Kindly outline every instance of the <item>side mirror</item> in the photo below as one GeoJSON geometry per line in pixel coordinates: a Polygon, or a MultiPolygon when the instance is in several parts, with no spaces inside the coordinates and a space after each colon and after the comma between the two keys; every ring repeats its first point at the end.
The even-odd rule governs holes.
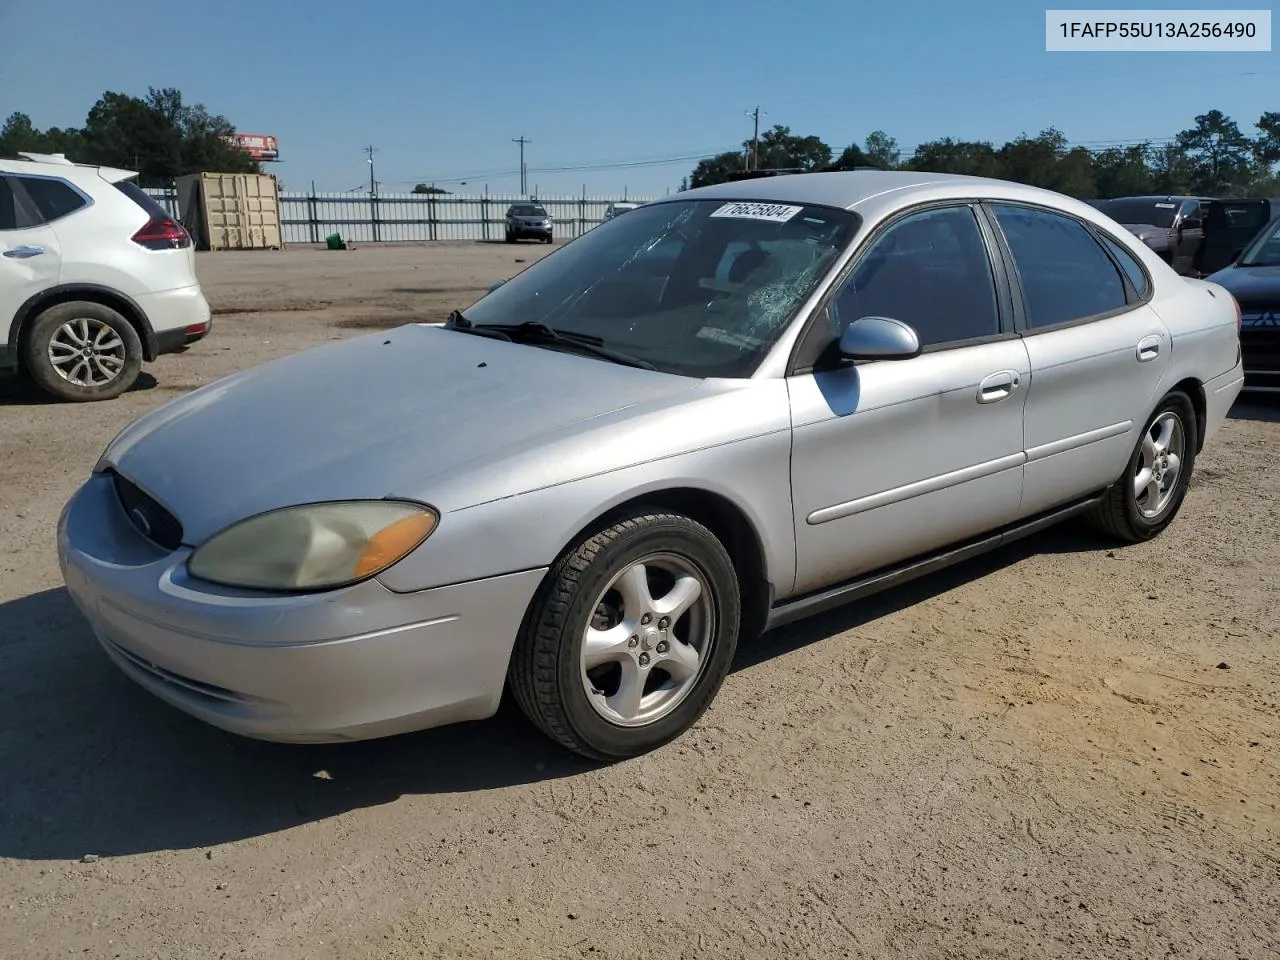
{"type": "Polygon", "coordinates": [[[491,293],[495,290],[502,285],[508,281],[505,279],[500,279],[492,284],[488,289],[487,293],[491,293]]]}
{"type": "Polygon", "coordinates": [[[910,359],[920,354],[921,346],[918,335],[912,327],[901,321],[887,317],[867,316],[851,322],[844,330],[839,341],[839,352],[848,359],[910,359]]]}

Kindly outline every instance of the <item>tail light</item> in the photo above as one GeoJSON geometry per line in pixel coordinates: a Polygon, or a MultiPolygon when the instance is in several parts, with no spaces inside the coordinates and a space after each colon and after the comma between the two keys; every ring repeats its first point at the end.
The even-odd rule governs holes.
{"type": "Polygon", "coordinates": [[[152,219],[132,236],[132,241],[151,250],[181,249],[191,246],[191,237],[181,223],[167,217],[152,219]]]}

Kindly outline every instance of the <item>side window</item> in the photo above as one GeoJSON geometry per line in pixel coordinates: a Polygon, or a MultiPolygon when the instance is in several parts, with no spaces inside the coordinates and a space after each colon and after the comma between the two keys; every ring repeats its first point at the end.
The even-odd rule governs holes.
{"type": "Polygon", "coordinates": [[[7,178],[0,176],[0,230],[13,230],[17,228],[17,220],[15,202],[11,186],[7,178]]]}
{"type": "Polygon", "coordinates": [[[0,230],[24,229],[39,225],[44,221],[31,201],[14,182],[15,178],[6,176],[0,176],[0,230]]]}
{"type": "Polygon", "coordinates": [[[1079,222],[1071,217],[1043,210],[1003,204],[993,204],[992,209],[1011,250],[1024,296],[1028,325],[1033,329],[1084,319],[1124,308],[1128,303],[1120,272],[1090,232],[1079,222]]]}
{"type": "Polygon", "coordinates": [[[16,177],[20,189],[25,191],[38,212],[40,222],[47,223],[61,218],[85,206],[87,201],[79,193],[62,180],[27,177],[16,177]]]}
{"type": "Polygon", "coordinates": [[[1148,291],[1148,279],[1143,269],[1134,256],[1117,242],[1104,234],[1103,239],[1104,243],[1121,266],[1139,297],[1145,296],[1148,291]]]}
{"type": "Polygon", "coordinates": [[[973,210],[966,205],[925,211],[904,217],[873,242],[834,300],[834,318],[837,336],[846,324],[863,316],[885,316],[905,322],[915,328],[923,347],[955,343],[1000,333],[1000,325],[993,275],[985,244],[973,210]]]}

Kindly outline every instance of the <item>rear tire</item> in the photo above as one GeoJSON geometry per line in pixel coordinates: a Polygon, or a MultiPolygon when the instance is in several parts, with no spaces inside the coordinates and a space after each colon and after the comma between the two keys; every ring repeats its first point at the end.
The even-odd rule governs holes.
{"type": "Polygon", "coordinates": [[[572,545],[553,565],[528,614],[509,667],[509,685],[524,714],[551,739],[587,758],[612,761],[644,754],[680,736],[700,718],[723,683],[737,646],[741,608],[738,581],[731,559],[720,541],[706,528],[683,515],[641,509],[572,545]]]}
{"type": "Polygon", "coordinates": [[[129,389],[137,379],[144,359],[141,340],[131,324],[117,310],[88,300],[56,304],[40,313],[24,333],[21,349],[23,364],[33,382],[45,392],[63,401],[84,402],[113,399],[129,389]]]}
{"type": "Polygon", "coordinates": [[[1174,391],[1164,397],[1148,421],[1122,476],[1087,518],[1095,528],[1121,541],[1135,543],[1152,539],[1164,530],[1177,515],[1190,483],[1199,441],[1197,419],[1190,399],[1180,391],[1174,391]]]}

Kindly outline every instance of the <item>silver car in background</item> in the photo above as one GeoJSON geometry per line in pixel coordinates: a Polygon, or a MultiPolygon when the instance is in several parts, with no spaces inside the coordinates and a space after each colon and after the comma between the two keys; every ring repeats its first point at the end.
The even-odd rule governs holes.
{"type": "Polygon", "coordinates": [[[493,715],[506,689],[544,733],[584,756],[616,760],[656,748],[691,727],[718,692],[741,639],[996,547],[1071,516],[1083,516],[1121,542],[1153,538],[1179,513],[1197,455],[1221,425],[1242,384],[1238,305],[1220,285],[1181,277],[1128,231],[1087,204],[1015,183],[922,173],[858,171],[763,178],[682,192],[608,221],[522,271],[441,326],[414,325],[308,350],[214,382],[139,419],[114,440],[60,517],[57,545],[67,587],[114,664],[153,694],[209,723],[256,738],[300,742],[363,739],[493,715]]]}

